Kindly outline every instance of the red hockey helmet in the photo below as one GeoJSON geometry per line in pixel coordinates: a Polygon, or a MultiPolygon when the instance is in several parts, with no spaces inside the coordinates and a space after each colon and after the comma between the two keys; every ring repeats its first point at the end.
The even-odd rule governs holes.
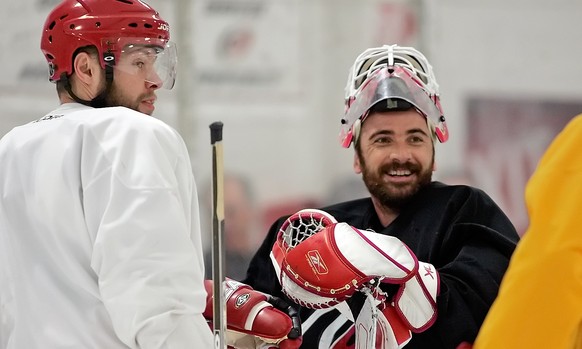
{"type": "Polygon", "coordinates": [[[112,55],[117,61],[122,50],[121,43],[127,42],[119,39],[126,38],[135,39],[140,43],[148,42],[164,48],[169,41],[170,36],[168,23],[160,17],[158,12],[140,0],[64,0],[49,14],[44,25],[41,41],[41,49],[49,65],[49,80],[53,82],[60,81],[64,72],[68,76],[73,73],[73,55],[78,48],[93,45],[98,49],[101,65],[105,67],[111,57],[106,58],[105,53],[112,55]]]}

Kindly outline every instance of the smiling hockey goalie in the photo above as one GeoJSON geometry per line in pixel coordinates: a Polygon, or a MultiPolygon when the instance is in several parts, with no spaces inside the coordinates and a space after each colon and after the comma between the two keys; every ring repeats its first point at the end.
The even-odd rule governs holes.
{"type": "Polygon", "coordinates": [[[379,308],[383,310],[389,308],[386,314],[390,314],[388,322],[399,321],[411,332],[421,332],[430,327],[436,318],[436,298],[439,288],[438,274],[431,264],[419,262],[413,252],[401,241],[395,237],[379,234],[372,231],[358,229],[347,224],[337,222],[334,217],[321,210],[308,209],[299,211],[287,219],[279,231],[278,237],[272,250],[271,257],[284,293],[295,302],[305,307],[314,309],[331,307],[351,297],[357,292],[366,290],[380,302],[379,308]],[[394,294],[388,294],[382,290],[382,284],[398,285],[397,290],[394,294]]]}

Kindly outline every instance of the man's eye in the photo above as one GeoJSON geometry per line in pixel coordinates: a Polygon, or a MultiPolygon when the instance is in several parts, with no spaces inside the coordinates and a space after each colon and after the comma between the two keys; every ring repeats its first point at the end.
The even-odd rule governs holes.
{"type": "Polygon", "coordinates": [[[374,140],[374,143],[381,143],[379,144],[389,143],[390,141],[390,139],[386,137],[379,137],[374,140]]]}
{"type": "Polygon", "coordinates": [[[145,62],[141,61],[137,61],[133,64],[135,65],[139,68],[143,68],[145,66],[145,62]]]}

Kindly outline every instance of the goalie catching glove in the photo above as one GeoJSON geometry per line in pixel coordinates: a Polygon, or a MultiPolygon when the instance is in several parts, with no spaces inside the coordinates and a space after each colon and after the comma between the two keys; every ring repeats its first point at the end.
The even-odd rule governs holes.
{"type": "Polygon", "coordinates": [[[300,211],[288,218],[282,226],[272,250],[271,257],[284,293],[297,303],[308,308],[326,308],[335,305],[351,296],[363,286],[375,289],[380,300],[390,297],[379,290],[376,280],[386,283],[400,285],[393,301],[394,308],[413,332],[420,332],[430,327],[436,318],[436,297],[439,291],[439,281],[438,274],[433,266],[427,263],[419,263],[413,252],[401,241],[395,237],[355,228],[345,223],[338,223],[334,217],[323,211],[309,209],[300,211]]]}
{"type": "MultiPolygon", "coordinates": [[[[277,297],[270,296],[255,290],[245,284],[233,280],[227,279],[224,283],[227,319],[225,338],[228,345],[235,348],[256,349],[261,348],[277,348],[294,349],[299,347],[301,343],[301,328],[299,316],[296,310],[277,297]]],[[[213,318],[213,280],[205,280],[205,286],[207,293],[206,308],[203,314],[206,319],[211,322],[213,318]]]]}

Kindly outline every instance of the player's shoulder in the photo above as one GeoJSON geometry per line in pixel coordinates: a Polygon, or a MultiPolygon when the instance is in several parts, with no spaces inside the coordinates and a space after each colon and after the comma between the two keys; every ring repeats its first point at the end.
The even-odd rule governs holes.
{"type": "Polygon", "coordinates": [[[490,199],[489,195],[482,189],[478,187],[464,184],[447,184],[438,181],[434,181],[423,189],[424,195],[429,195],[435,197],[442,197],[446,199],[450,199],[455,198],[458,200],[466,199],[481,198],[490,199]]]}
{"type": "Polygon", "coordinates": [[[66,121],[78,130],[77,134],[84,139],[83,143],[88,146],[93,144],[108,152],[115,153],[132,149],[140,149],[144,151],[149,148],[151,153],[155,149],[163,149],[167,153],[182,154],[186,152],[185,142],[179,133],[169,125],[162,121],[153,117],[125,107],[106,107],[104,108],[82,108],[77,111],[66,116],[66,121]]]}
{"type": "Polygon", "coordinates": [[[457,184],[451,185],[436,181],[434,181],[420,192],[415,201],[415,206],[426,206],[443,210],[457,208],[453,210],[477,208],[481,210],[487,209],[500,210],[498,206],[488,193],[484,190],[478,187],[464,184],[457,184]]]}
{"type": "Polygon", "coordinates": [[[438,181],[434,181],[429,184],[423,188],[423,190],[433,195],[437,194],[442,195],[470,195],[476,193],[482,193],[483,191],[477,187],[465,184],[449,184],[442,182],[438,181]]]}
{"type": "Polygon", "coordinates": [[[126,107],[108,107],[104,108],[96,108],[85,110],[86,115],[82,115],[83,119],[97,124],[102,122],[115,124],[119,126],[129,126],[132,128],[140,128],[161,129],[170,130],[171,127],[162,121],[156,118],[128,108],[126,107]]]}
{"type": "Polygon", "coordinates": [[[173,130],[170,126],[158,119],[126,107],[113,107],[95,108],[77,103],[65,103],[38,119],[31,122],[26,126],[37,127],[58,127],[59,121],[63,121],[70,126],[85,128],[100,127],[107,127],[113,132],[117,131],[120,132],[130,129],[159,129],[169,131],[173,130]]]}
{"type": "Polygon", "coordinates": [[[366,221],[370,219],[370,217],[374,215],[374,207],[370,197],[361,198],[328,205],[320,209],[335,217],[338,221],[347,222],[353,225],[362,225],[366,221]]]}
{"type": "Polygon", "coordinates": [[[575,128],[577,129],[582,128],[582,113],[581,113],[572,118],[572,120],[568,123],[567,127],[575,128]]]}
{"type": "Polygon", "coordinates": [[[331,212],[352,211],[356,210],[359,208],[366,208],[370,206],[372,202],[370,197],[361,198],[330,204],[321,208],[323,210],[327,212],[331,212]]]}
{"type": "Polygon", "coordinates": [[[128,140],[150,139],[169,140],[182,140],[178,133],[174,128],[162,121],[156,118],[125,107],[108,107],[91,109],[72,117],[76,117],[82,120],[83,126],[87,128],[87,131],[94,134],[99,138],[105,136],[109,137],[116,136],[130,137],[128,140]]]}

